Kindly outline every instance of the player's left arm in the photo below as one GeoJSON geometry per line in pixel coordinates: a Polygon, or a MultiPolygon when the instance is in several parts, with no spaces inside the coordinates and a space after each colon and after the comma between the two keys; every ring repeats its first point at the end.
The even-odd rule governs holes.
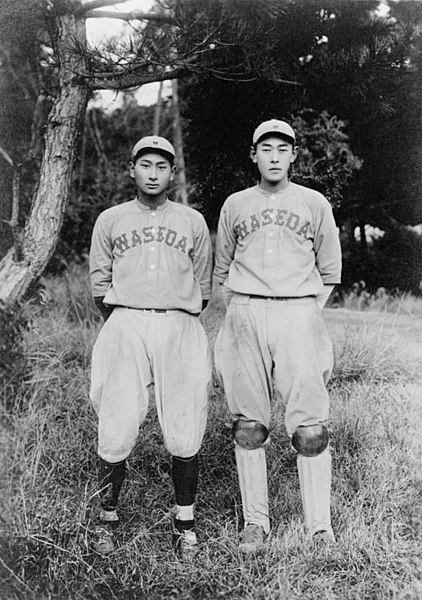
{"type": "Polygon", "coordinates": [[[195,233],[195,239],[192,259],[193,265],[193,272],[200,285],[202,297],[202,311],[206,308],[212,292],[212,245],[209,231],[204,218],[200,215],[195,233]]]}
{"type": "Polygon", "coordinates": [[[104,304],[104,299],[112,279],[112,270],[113,258],[110,237],[107,225],[103,222],[103,218],[100,216],[95,223],[92,236],[89,256],[90,276],[92,294],[94,302],[105,322],[112,312],[113,308],[108,305],[104,304]]]}
{"type": "Polygon", "coordinates": [[[321,310],[328,300],[335,286],[341,282],[341,249],[338,231],[334,218],[331,206],[326,200],[320,208],[318,219],[318,225],[316,228],[314,242],[314,248],[316,260],[316,265],[324,285],[323,291],[317,295],[316,300],[318,306],[321,310]]]}

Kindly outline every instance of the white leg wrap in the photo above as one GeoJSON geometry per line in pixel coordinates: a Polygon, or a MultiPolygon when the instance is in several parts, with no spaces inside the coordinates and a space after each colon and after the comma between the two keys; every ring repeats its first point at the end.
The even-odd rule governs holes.
{"type": "Polygon", "coordinates": [[[244,449],[235,444],[235,454],[242,500],[243,512],[245,523],[249,523],[261,525],[266,533],[270,531],[269,516],[267,478],[266,458],[264,448],[249,450],[244,449]]]}
{"type": "Polygon", "coordinates": [[[319,531],[326,531],[333,536],[331,525],[330,507],[331,485],[331,456],[328,448],[318,456],[310,457],[305,457],[298,454],[297,463],[306,530],[312,536],[319,531]]]}
{"type": "Polygon", "coordinates": [[[180,506],[176,504],[176,513],[175,515],[177,519],[182,520],[188,521],[194,519],[194,505],[182,506],[180,506]]]}

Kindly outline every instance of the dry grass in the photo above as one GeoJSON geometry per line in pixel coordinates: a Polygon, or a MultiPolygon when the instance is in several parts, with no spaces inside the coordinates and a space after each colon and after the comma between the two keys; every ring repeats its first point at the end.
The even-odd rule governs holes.
{"type": "MultiPolygon", "coordinates": [[[[333,485],[333,520],[339,543],[330,551],[313,548],[304,535],[295,462],[282,425],[282,405],[275,406],[271,446],[268,451],[272,530],[266,553],[247,559],[238,554],[236,542],[242,516],[226,407],[221,389],[215,383],[210,395],[210,416],[201,457],[202,470],[197,507],[198,525],[205,545],[197,562],[185,566],[174,557],[170,547],[171,508],[173,504],[169,457],[164,449],[154,409],[149,414],[129,463],[129,476],[122,495],[119,547],[112,555],[103,558],[92,551],[92,516],[98,504],[95,497],[96,423],[87,401],[91,347],[99,326],[89,300],[83,273],[76,271],[67,279],[48,282],[50,299],[45,306],[31,306],[32,326],[25,334],[29,365],[16,397],[6,397],[10,388],[4,387],[0,401],[1,418],[3,547],[0,562],[1,574],[0,599],[98,600],[227,599],[239,600],[390,599],[411,600],[421,598],[422,482],[418,467],[421,459],[420,428],[422,421],[420,398],[421,385],[411,361],[402,351],[414,327],[406,317],[361,318],[346,311],[326,310],[327,323],[335,340],[336,370],[331,384],[334,480],[333,485]]],[[[224,311],[217,296],[203,318],[212,341],[224,311]]],[[[415,332],[414,347],[420,349],[415,332]]]]}

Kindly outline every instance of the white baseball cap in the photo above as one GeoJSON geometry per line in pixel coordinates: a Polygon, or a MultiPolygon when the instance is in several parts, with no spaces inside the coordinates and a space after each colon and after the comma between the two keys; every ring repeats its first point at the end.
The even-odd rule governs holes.
{"type": "Polygon", "coordinates": [[[165,157],[166,155],[170,155],[173,160],[175,157],[175,150],[172,144],[166,139],[162,137],[158,136],[145,136],[138,141],[134,146],[132,150],[132,161],[139,157],[139,155],[143,154],[149,151],[154,152],[163,153],[165,157]]]}
{"type": "Polygon", "coordinates": [[[275,119],[271,119],[262,123],[258,126],[254,132],[253,137],[253,144],[258,143],[263,136],[269,134],[282,135],[287,137],[291,139],[294,144],[296,138],[295,133],[291,126],[287,122],[275,119]]]}

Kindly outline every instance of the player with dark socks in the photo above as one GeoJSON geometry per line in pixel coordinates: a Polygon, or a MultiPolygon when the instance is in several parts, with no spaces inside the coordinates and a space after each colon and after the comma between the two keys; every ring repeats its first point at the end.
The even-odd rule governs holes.
{"type": "MultiPolygon", "coordinates": [[[[111,525],[118,522],[116,506],[125,475],[125,461],[134,449],[149,409],[151,384],[154,384],[154,397],[164,444],[173,461],[173,478],[175,487],[178,540],[176,544],[180,556],[191,556],[198,546],[193,528],[193,510],[198,478],[198,454],[204,437],[208,408],[208,387],[213,372],[207,336],[199,316],[206,306],[212,292],[212,245],[208,228],[203,216],[195,209],[170,200],[166,192],[176,173],[175,149],[169,141],[159,136],[144,136],[133,146],[128,172],[136,187],[136,195],[130,200],[104,210],[97,218],[93,231],[89,259],[92,296],[104,320],[92,351],[90,400],[98,419],[98,453],[100,460],[101,511],[100,518],[103,531],[110,532],[111,525]]],[[[106,553],[113,550],[112,537],[108,533],[104,543],[97,546],[99,552],[106,553]]]]}
{"type": "Polygon", "coordinates": [[[199,547],[196,534],[194,530],[195,522],[193,516],[194,503],[197,491],[199,472],[199,467],[198,454],[188,458],[173,456],[172,465],[172,477],[174,486],[176,501],[176,514],[173,523],[173,545],[177,554],[183,558],[193,558],[199,553],[199,547]]]}
{"type": "Polygon", "coordinates": [[[126,470],[126,461],[125,459],[117,463],[110,463],[99,457],[98,480],[99,490],[99,494],[101,502],[101,509],[99,517],[99,524],[96,528],[96,539],[95,546],[96,550],[102,554],[108,554],[114,550],[113,533],[119,523],[119,518],[116,510],[117,508],[119,495],[125,478],[126,470]]]}

